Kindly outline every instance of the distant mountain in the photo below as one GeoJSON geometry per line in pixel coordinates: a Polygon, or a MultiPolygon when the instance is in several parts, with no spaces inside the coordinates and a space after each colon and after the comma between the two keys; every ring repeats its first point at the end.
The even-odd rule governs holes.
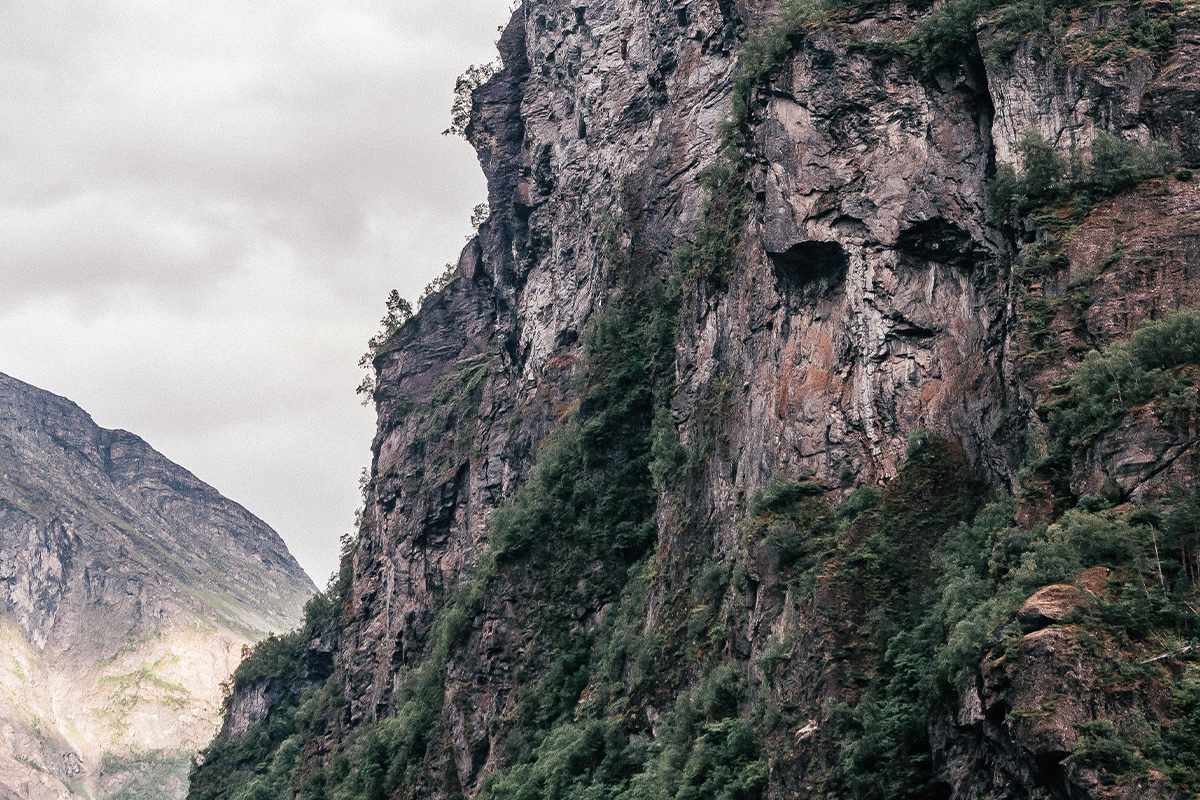
{"type": "Polygon", "coordinates": [[[133,797],[176,797],[184,795],[190,755],[209,740],[219,727],[223,686],[249,642],[296,625],[315,587],[271,527],[126,431],[101,429],[74,403],[0,373],[0,798],[133,797]]]}

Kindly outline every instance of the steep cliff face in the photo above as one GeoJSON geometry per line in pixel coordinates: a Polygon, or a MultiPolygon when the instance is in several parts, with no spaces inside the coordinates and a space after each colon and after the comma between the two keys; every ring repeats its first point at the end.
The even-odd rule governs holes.
{"type": "Polygon", "coordinates": [[[15,797],[67,797],[70,793],[106,796],[158,781],[163,795],[183,796],[189,755],[209,741],[219,725],[222,685],[242,658],[242,648],[271,631],[292,627],[314,587],[272,529],[128,432],[101,429],[74,403],[0,374],[0,635],[5,643],[1,684],[0,786],[15,797]]]}
{"type": "MultiPolygon", "coordinates": [[[[1127,340],[1144,320],[1195,305],[1194,187],[1188,174],[1137,182],[1154,169],[1130,166],[1119,185],[1101,174],[1102,152],[1176,154],[1196,166],[1194,15],[1188,7],[1005,6],[953,1],[933,9],[887,4],[526,0],[499,41],[505,69],[478,91],[468,132],[488,178],[491,216],[462,254],[457,280],[431,298],[377,355],[379,427],[363,523],[324,641],[338,640],[319,725],[303,705],[286,739],[306,754],[272,786],[313,797],[348,791],[413,796],[786,796],[1075,797],[1185,792],[1188,776],[1154,771],[1184,734],[1188,668],[1174,656],[1134,675],[1113,665],[1158,654],[1113,612],[1142,581],[1152,531],[1185,513],[1176,487],[1195,488],[1194,426],[1186,381],[1146,405],[1114,400],[1084,436],[1063,421],[1086,398],[1065,392],[1088,350],[1127,340]],[[1022,632],[1016,607],[1044,583],[1070,585],[1103,562],[1122,567],[1050,622],[1022,632]],[[1101,757],[1111,724],[1167,731],[1123,768],[1101,757]],[[1004,164],[1016,167],[1024,194],[1000,198],[1004,164]],[[1055,165],[1047,186],[1034,186],[1035,150],[1055,165]],[[369,764],[387,779],[347,776],[369,764]]],[[[1180,540],[1185,602],[1192,590],[1191,539],[1180,540]]],[[[1186,635],[1192,623],[1159,617],[1161,630],[1186,635]]],[[[224,796],[239,784],[213,782],[199,797],[224,796]]],[[[221,762],[247,770],[262,753],[221,762]]],[[[1163,368],[1187,372],[1190,355],[1163,368]]]]}

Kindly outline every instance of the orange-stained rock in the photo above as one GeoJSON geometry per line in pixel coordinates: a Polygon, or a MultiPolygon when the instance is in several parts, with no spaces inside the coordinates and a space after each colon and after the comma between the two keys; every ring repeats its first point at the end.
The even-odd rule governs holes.
{"type": "Polygon", "coordinates": [[[1043,629],[1064,619],[1080,604],[1080,590],[1074,586],[1063,584],[1057,584],[1044,587],[1033,594],[1023,605],[1017,614],[1023,633],[1029,633],[1043,629]]]}
{"type": "Polygon", "coordinates": [[[1078,577],[1077,582],[1082,585],[1087,592],[1098,597],[1103,595],[1106,589],[1108,577],[1110,572],[1108,568],[1101,566],[1096,566],[1082,572],[1078,577]]]}

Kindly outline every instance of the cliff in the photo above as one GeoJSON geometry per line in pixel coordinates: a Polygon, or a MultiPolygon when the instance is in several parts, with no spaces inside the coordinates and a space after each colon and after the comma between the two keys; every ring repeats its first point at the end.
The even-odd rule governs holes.
{"type": "Polygon", "coordinates": [[[184,796],[190,756],[214,736],[220,721],[222,690],[248,645],[270,632],[294,627],[314,587],[272,529],[128,432],[101,429],[75,403],[0,374],[0,631],[5,653],[0,678],[0,795],[25,798],[97,797],[151,792],[156,796],[184,796]]]}
{"type": "Polygon", "coordinates": [[[244,690],[271,689],[274,738],[251,740],[234,718],[192,785],[196,800],[261,790],[302,797],[1017,797],[1186,796],[1195,790],[1196,678],[1188,660],[1196,625],[1195,425],[1197,209],[1197,118],[1196,15],[1189,4],[883,3],[596,0],[586,6],[526,0],[498,42],[505,68],[476,92],[468,135],[488,179],[491,216],[463,252],[455,279],[375,353],[378,430],[361,528],[301,657],[330,654],[333,676],[288,672],[244,690]]]}

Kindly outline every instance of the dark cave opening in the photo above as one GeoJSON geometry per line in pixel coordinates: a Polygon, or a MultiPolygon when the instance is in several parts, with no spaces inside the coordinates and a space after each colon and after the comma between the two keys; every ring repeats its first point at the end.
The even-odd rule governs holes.
{"type": "Polygon", "coordinates": [[[896,243],[896,249],[910,260],[918,262],[936,262],[968,269],[973,268],[976,258],[975,243],[969,233],[953,223],[941,217],[915,223],[901,232],[896,243]]]}
{"type": "Polygon", "coordinates": [[[841,244],[833,241],[805,241],[793,245],[783,252],[767,252],[780,290],[789,295],[807,294],[815,290],[822,293],[840,282],[847,271],[848,257],[841,244]]]}

